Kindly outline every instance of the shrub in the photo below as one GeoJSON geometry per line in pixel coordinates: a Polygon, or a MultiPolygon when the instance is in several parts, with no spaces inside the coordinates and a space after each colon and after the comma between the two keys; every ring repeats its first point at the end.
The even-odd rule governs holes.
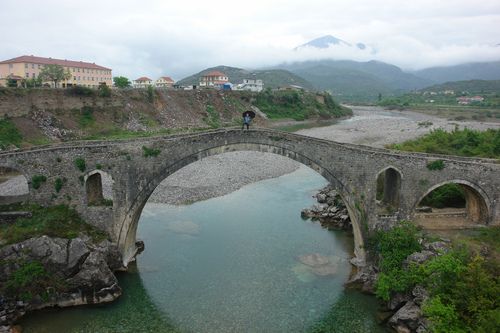
{"type": "Polygon", "coordinates": [[[54,187],[57,193],[59,193],[63,186],[63,180],[60,178],[58,178],[55,180],[54,187]]]}
{"type": "Polygon", "coordinates": [[[161,151],[159,150],[161,149],[153,148],[149,148],[145,146],[143,146],[142,149],[143,149],[143,153],[144,157],[155,157],[159,155],[161,151]]]}
{"type": "Polygon", "coordinates": [[[96,164],[96,169],[99,170],[103,169],[102,168],[102,165],[99,163],[96,164]]]}
{"type": "Polygon", "coordinates": [[[89,106],[85,106],[80,110],[80,114],[79,123],[81,127],[87,127],[93,124],[95,120],[93,116],[93,112],[94,112],[93,108],[89,106]]]}
{"type": "Polygon", "coordinates": [[[86,169],[86,163],[84,159],[82,158],[76,158],[74,162],[75,165],[77,169],[78,169],[82,172],[84,172],[86,169]]]}
{"type": "Polygon", "coordinates": [[[463,190],[461,186],[454,183],[450,183],[437,188],[431,192],[421,201],[421,205],[433,207],[437,208],[450,207],[465,207],[465,195],[463,190]]]}
{"type": "Polygon", "coordinates": [[[149,85],[146,90],[147,96],[149,102],[152,103],[154,102],[155,95],[155,91],[153,87],[150,85],[149,85]]]}
{"type": "Polygon", "coordinates": [[[110,97],[111,95],[111,89],[105,84],[100,84],[98,88],[98,95],[101,97],[110,97]]]}
{"type": "Polygon", "coordinates": [[[208,115],[208,116],[204,118],[204,121],[212,128],[216,128],[220,127],[220,118],[219,114],[214,108],[212,105],[207,105],[206,107],[206,111],[208,115]]]}
{"type": "Polygon", "coordinates": [[[78,85],[75,86],[71,87],[66,90],[68,94],[76,96],[94,96],[96,91],[90,88],[78,85]]]}
{"type": "Polygon", "coordinates": [[[388,231],[378,231],[370,242],[372,247],[379,253],[381,258],[379,263],[380,273],[376,285],[376,295],[384,300],[388,300],[392,292],[396,291],[400,292],[405,291],[411,287],[414,279],[412,270],[406,271],[402,268],[402,264],[408,255],[421,250],[421,246],[419,242],[418,231],[417,227],[409,222],[403,221],[388,231]]]}
{"type": "Polygon", "coordinates": [[[445,165],[443,160],[434,160],[436,161],[428,162],[427,165],[426,165],[428,169],[432,171],[436,170],[440,170],[444,169],[445,165]]]}
{"type": "Polygon", "coordinates": [[[41,184],[47,180],[46,176],[42,175],[34,175],[31,180],[32,187],[35,189],[36,189],[40,188],[41,184]]]}

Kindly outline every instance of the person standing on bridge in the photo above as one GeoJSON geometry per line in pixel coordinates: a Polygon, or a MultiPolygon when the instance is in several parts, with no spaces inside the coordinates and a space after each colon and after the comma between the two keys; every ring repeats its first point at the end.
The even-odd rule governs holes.
{"type": "Polygon", "coordinates": [[[255,116],[255,113],[252,111],[247,111],[243,113],[243,122],[242,129],[243,131],[246,124],[246,126],[248,131],[252,118],[256,117],[255,116]]]}

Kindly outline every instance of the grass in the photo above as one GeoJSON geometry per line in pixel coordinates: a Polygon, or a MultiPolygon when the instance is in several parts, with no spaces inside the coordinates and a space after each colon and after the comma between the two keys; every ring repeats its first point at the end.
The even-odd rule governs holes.
{"type": "Polygon", "coordinates": [[[143,156],[146,157],[157,157],[161,152],[161,150],[156,148],[151,148],[144,146],[142,147],[143,151],[143,156]]]}
{"type": "Polygon", "coordinates": [[[48,207],[44,207],[37,205],[18,204],[18,205],[3,206],[0,210],[7,211],[14,211],[19,210],[32,212],[32,218],[19,218],[14,224],[0,224],[0,238],[4,243],[4,245],[20,242],[30,238],[45,235],[52,237],[68,238],[70,239],[75,238],[81,233],[89,235],[96,242],[107,238],[105,233],[86,223],[75,210],[65,205],[60,205],[48,207]]]}
{"type": "Polygon", "coordinates": [[[207,117],[204,118],[204,120],[207,124],[209,126],[212,128],[218,128],[221,126],[219,113],[216,111],[212,105],[207,105],[206,107],[207,117]]]}
{"type": "Polygon", "coordinates": [[[12,145],[18,147],[22,142],[23,137],[19,131],[14,123],[10,119],[4,118],[0,120],[0,149],[4,149],[12,145]]]}

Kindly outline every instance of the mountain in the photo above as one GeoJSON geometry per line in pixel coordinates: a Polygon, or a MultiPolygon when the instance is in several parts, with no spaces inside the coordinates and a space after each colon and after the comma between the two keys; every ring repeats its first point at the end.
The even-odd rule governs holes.
{"type": "Polygon", "coordinates": [[[381,62],[377,61],[361,62],[346,60],[318,60],[279,65],[278,68],[285,69],[302,77],[312,83],[317,89],[330,91],[342,101],[372,101],[377,99],[379,93],[386,95],[396,94],[428,86],[434,82],[418,77],[412,74],[403,72],[399,67],[381,62]]]}
{"type": "Polygon", "coordinates": [[[468,63],[459,65],[444,67],[433,67],[413,72],[413,74],[419,77],[439,83],[454,81],[475,80],[500,80],[500,61],[495,62],[473,63],[468,63]]]}
{"type": "Polygon", "coordinates": [[[224,66],[218,66],[216,67],[208,68],[200,72],[185,78],[177,82],[179,85],[193,85],[198,84],[201,76],[212,71],[219,71],[224,73],[229,77],[229,81],[234,84],[242,83],[244,78],[262,79],[264,84],[264,87],[275,88],[291,85],[298,85],[310,90],[314,89],[313,85],[305,79],[294,74],[289,71],[282,69],[249,70],[234,67],[224,66]]]}
{"type": "Polygon", "coordinates": [[[368,47],[362,43],[356,43],[354,46],[350,43],[330,35],[324,35],[326,36],[319,37],[299,46],[295,47],[294,50],[299,50],[305,47],[312,47],[321,49],[325,49],[330,47],[333,45],[337,45],[351,47],[356,47],[361,50],[364,50],[368,47]]]}
{"type": "Polygon", "coordinates": [[[421,89],[421,91],[425,91],[442,92],[448,90],[452,90],[456,93],[465,92],[472,94],[495,94],[500,92],[500,80],[468,80],[466,81],[460,81],[448,82],[441,84],[435,85],[421,89]]]}

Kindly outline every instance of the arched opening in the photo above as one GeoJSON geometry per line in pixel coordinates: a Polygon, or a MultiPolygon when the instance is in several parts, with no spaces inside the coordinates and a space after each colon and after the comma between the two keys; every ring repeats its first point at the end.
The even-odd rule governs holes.
{"type": "Polygon", "coordinates": [[[85,185],[87,204],[89,206],[113,206],[113,180],[111,176],[107,173],[100,170],[95,170],[85,175],[85,185]]]}
{"type": "Polygon", "coordinates": [[[29,195],[29,188],[28,181],[24,175],[17,170],[7,167],[0,167],[0,205],[6,205],[25,201],[29,195]]]}
{"type": "Polygon", "coordinates": [[[401,173],[393,167],[388,167],[379,173],[377,177],[376,186],[377,215],[393,215],[398,211],[399,207],[400,199],[401,177],[401,173]]]}
{"type": "Polygon", "coordinates": [[[469,182],[460,180],[455,180],[438,184],[430,188],[419,200],[415,210],[416,211],[415,218],[416,223],[427,229],[457,229],[474,227],[480,225],[486,225],[489,221],[489,203],[485,194],[479,187],[469,182]]]}
{"type": "Polygon", "coordinates": [[[163,180],[175,172],[192,163],[208,157],[231,152],[245,151],[249,151],[275,154],[284,156],[296,161],[314,170],[330,182],[330,183],[338,192],[345,204],[347,208],[352,226],[352,231],[354,239],[354,254],[360,264],[365,262],[365,249],[363,235],[360,225],[360,221],[363,217],[363,212],[356,208],[356,204],[344,185],[334,175],[314,161],[313,159],[282,147],[264,144],[244,143],[236,143],[212,148],[201,151],[195,154],[186,156],[171,164],[166,163],[160,174],[155,178],[150,180],[141,190],[137,195],[137,197],[131,200],[132,204],[124,216],[124,219],[118,222],[118,246],[122,252],[125,264],[132,260],[136,254],[138,249],[136,245],[136,236],[137,226],[143,209],[147,201],[159,184],[163,180]]]}
{"type": "MultiPolygon", "coordinates": [[[[186,165],[164,179],[158,179],[153,193],[142,202],[149,201],[137,211],[138,223],[131,224],[135,240],[135,231],[145,244],[145,252],[136,258],[139,273],[148,271],[154,266],[155,275],[145,274],[143,281],[147,291],[155,289],[155,284],[161,281],[161,288],[168,297],[163,298],[157,292],[156,303],[168,305],[170,315],[186,329],[194,331],[243,330],[252,316],[252,325],[278,325],[283,322],[276,313],[276,322],[260,320],[263,314],[267,315],[280,304],[280,312],[289,314],[296,313],[295,318],[306,321],[324,311],[328,299],[332,300],[337,295],[327,292],[342,287],[349,274],[353,238],[339,238],[338,233],[322,229],[320,225],[300,220],[300,211],[314,203],[311,195],[329,182],[311,169],[301,166],[296,170],[276,178],[277,174],[269,174],[258,184],[247,172],[257,165],[266,170],[266,162],[254,156],[245,158],[246,152],[236,152],[244,156],[240,159],[234,151],[226,154],[217,154],[186,165]],[[251,183],[229,194],[206,200],[218,188],[214,185],[231,186],[248,177],[251,183]],[[350,249],[340,255],[332,251],[340,244],[349,243],[350,249]],[[311,304],[318,306],[317,314],[309,312],[311,304]],[[259,312],[252,312],[252,304],[259,304],[259,312]],[[237,170],[235,174],[228,175],[227,169],[237,170]],[[188,318],[192,312],[197,313],[197,318],[188,318]],[[191,172],[178,175],[187,169],[191,172]],[[210,160],[213,166],[205,165],[210,160]],[[239,311],[225,311],[231,308],[239,311]],[[164,199],[170,204],[162,204],[164,199]],[[228,167],[229,160],[234,164],[228,167]],[[314,299],[312,290],[316,291],[314,299]]],[[[256,326],[258,331],[276,331],[278,326],[256,326]]],[[[284,169],[287,158],[272,156],[279,159],[280,169],[284,169]]],[[[297,331],[298,326],[286,326],[282,330],[297,331]]],[[[298,320],[289,319],[286,325],[298,325],[298,320]]],[[[316,165],[315,171],[322,169],[316,165]]]]}

